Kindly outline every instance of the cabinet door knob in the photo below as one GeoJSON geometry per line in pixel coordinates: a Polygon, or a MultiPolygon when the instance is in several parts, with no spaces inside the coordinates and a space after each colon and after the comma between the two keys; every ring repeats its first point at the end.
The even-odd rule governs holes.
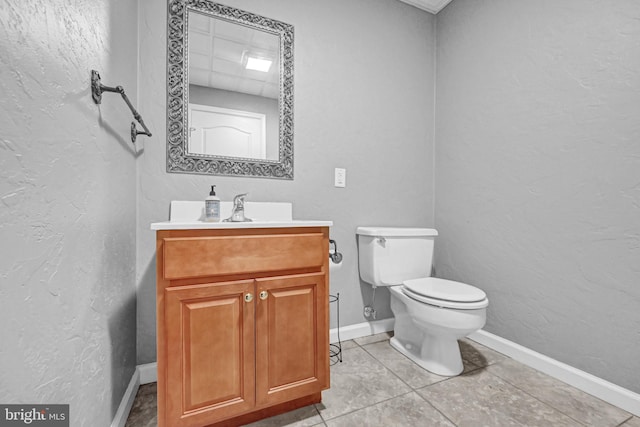
{"type": "Polygon", "coordinates": [[[259,295],[260,299],[263,300],[267,299],[268,297],[268,292],[266,291],[261,291],[259,295]]]}
{"type": "Polygon", "coordinates": [[[250,293],[248,293],[244,295],[245,302],[251,302],[253,299],[253,295],[250,293]]]}

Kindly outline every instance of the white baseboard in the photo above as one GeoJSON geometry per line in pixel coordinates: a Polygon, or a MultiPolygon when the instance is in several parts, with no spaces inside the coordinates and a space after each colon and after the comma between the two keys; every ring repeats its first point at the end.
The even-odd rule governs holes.
{"type": "Polygon", "coordinates": [[[481,329],[467,337],[479,343],[508,356],[517,361],[544,373],[635,415],[640,417],[640,395],[588,373],[575,368],[515,343],[485,331],[481,329]]]}
{"type": "MultiPolygon", "coordinates": [[[[353,325],[346,326],[339,329],[340,339],[342,341],[373,335],[380,333],[392,331],[395,320],[393,317],[388,319],[383,319],[369,322],[365,322],[353,325]]],[[[336,328],[330,330],[330,343],[334,343],[338,342],[338,330],[336,328]]]]}
{"type": "Polygon", "coordinates": [[[140,376],[140,381],[139,379],[141,385],[157,382],[157,362],[152,362],[154,363],[149,363],[140,365],[139,364],[137,368],[139,372],[140,376]]]}
{"type": "Polygon", "coordinates": [[[139,368],[137,367],[124,394],[120,404],[111,424],[111,427],[124,427],[125,425],[134,402],[140,383],[140,379],[139,368]]]}

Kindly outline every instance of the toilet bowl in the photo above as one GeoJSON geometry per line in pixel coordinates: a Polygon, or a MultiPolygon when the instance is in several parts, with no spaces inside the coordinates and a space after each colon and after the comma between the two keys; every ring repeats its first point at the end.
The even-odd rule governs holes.
{"type": "Polygon", "coordinates": [[[357,231],[359,247],[359,263],[361,279],[373,286],[389,286],[391,298],[391,309],[395,317],[394,336],[389,342],[394,348],[428,371],[444,376],[456,376],[464,370],[457,340],[483,327],[486,321],[486,310],[488,299],[482,290],[467,284],[438,278],[430,277],[432,263],[434,242],[437,231],[432,229],[375,227],[359,227],[357,231]]]}
{"type": "MultiPolygon", "coordinates": [[[[429,371],[444,376],[454,376],[459,374],[464,370],[457,340],[462,338],[483,327],[486,320],[486,309],[488,302],[485,295],[476,301],[468,302],[445,300],[439,300],[431,296],[420,295],[408,289],[405,281],[404,285],[390,287],[391,301],[391,308],[395,318],[395,333],[390,342],[393,347],[429,371]]],[[[432,278],[418,279],[418,281],[443,280],[432,278]]],[[[465,285],[461,283],[448,281],[450,285],[465,285]]],[[[472,288],[478,291],[484,293],[476,288],[472,288]]]]}

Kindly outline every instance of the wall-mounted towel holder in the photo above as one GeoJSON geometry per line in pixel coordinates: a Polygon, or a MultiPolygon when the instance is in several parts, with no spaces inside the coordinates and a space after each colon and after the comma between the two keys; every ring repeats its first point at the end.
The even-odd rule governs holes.
{"type": "Polygon", "coordinates": [[[144,131],[139,131],[134,121],[131,122],[131,140],[134,144],[138,135],[145,135],[151,137],[151,133],[145,124],[141,116],[133,106],[125,93],[124,88],[121,86],[111,87],[103,85],[99,74],[96,70],[91,70],[91,80],[92,98],[96,104],[101,104],[102,96],[102,92],[112,92],[121,94],[122,98],[129,107],[134,117],[140,124],[143,127],[144,131]]]}

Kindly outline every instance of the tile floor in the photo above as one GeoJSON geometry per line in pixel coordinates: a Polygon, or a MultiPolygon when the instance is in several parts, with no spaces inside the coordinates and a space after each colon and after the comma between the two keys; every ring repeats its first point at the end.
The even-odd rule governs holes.
{"type": "MultiPolygon", "coordinates": [[[[331,389],[322,393],[324,402],[250,424],[253,427],[308,426],[365,426],[369,427],[406,426],[469,426],[474,427],[533,426],[550,427],[563,426],[640,427],[640,419],[618,408],[591,396],[468,339],[460,341],[464,365],[464,374],[453,378],[441,377],[424,370],[389,346],[390,333],[343,342],[343,362],[331,367],[331,389]]],[[[140,387],[126,427],[156,427],[156,383],[140,387]]]]}

